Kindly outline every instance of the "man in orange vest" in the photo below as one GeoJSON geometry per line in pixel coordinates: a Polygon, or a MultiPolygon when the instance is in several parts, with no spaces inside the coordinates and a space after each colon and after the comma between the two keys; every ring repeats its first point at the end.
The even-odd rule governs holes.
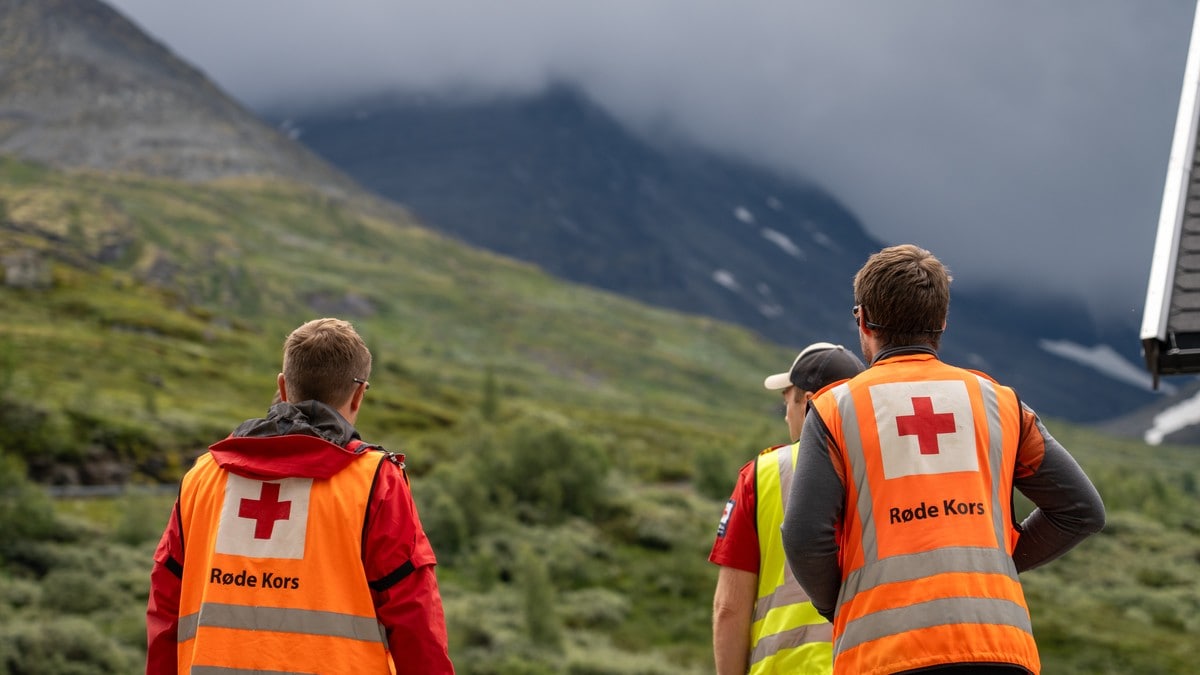
{"type": "Polygon", "coordinates": [[[935,256],[915,245],[889,247],[871,256],[854,278],[855,317],[868,370],[849,380],[822,390],[813,398],[802,432],[796,471],[781,533],[789,565],[819,612],[833,622],[834,673],[850,675],[884,675],[896,673],[1039,673],[1040,663],[1018,574],[1057,558],[1103,527],[1105,515],[1101,497],[1077,463],[1012,391],[981,373],[944,364],[936,356],[948,314],[950,274],[935,256]],[[1038,507],[1018,526],[1012,509],[1013,489],[1020,491],[1038,507]]]}
{"type": "Polygon", "coordinates": [[[403,457],[362,442],[354,425],[369,385],[371,353],[349,322],[327,318],[306,322],[291,333],[284,342],[283,371],[277,378],[277,400],[265,418],[248,420],[198,458],[181,483],[179,498],[155,554],[147,613],[147,674],[202,672],[276,672],[452,674],[443,609],[434,570],[436,559],[420,522],[404,470],[403,457]]]}
{"type": "Polygon", "coordinates": [[[827,675],[831,669],[831,625],[819,616],[787,569],[779,534],[783,508],[796,459],[796,449],[810,393],[863,371],[862,361],[842,346],[820,341],[802,349],[789,370],[765,378],[764,388],[782,392],[791,444],[769,448],[742,467],[733,493],[726,506],[709,560],[721,566],[714,596],[713,623],[713,644],[717,675],[789,673],[799,675],[827,675]]]}

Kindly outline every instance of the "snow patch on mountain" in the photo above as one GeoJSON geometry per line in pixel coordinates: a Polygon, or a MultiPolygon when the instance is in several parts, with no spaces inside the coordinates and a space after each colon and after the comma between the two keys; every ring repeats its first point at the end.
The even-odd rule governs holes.
{"type": "Polygon", "coordinates": [[[775,230],[768,228],[761,229],[761,235],[766,239],[793,257],[800,259],[804,259],[804,253],[791,239],[784,234],[775,230]]]}
{"type": "Polygon", "coordinates": [[[1200,424],[1200,392],[1161,411],[1154,416],[1152,426],[1144,432],[1143,439],[1149,445],[1160,445],[1168,434],[1193,426],[1200,424]]]}
{"type": "Polygon", "coordinates": [[[813,234],[813,239],[820,245],[833,251],[840,251],[841,249],[834,240],[824,233],[816,230],[813,234]]]}
{"type": "Polygon", "coordinates": [[[713,272],[712,277],[716,283],[732,291],[740,291],[740,286],[732,273],[723,269],[718,269],[713,272]]]}
{"type": "MultiPolygon", "coordinates": [[[[1048,352],[1090,367],[1114,379],[1148,390],[1154,390],[1152,377],[1145,369],[1133,364],[1107,345],[1098,345],[1087,347],[1066,340],[1048,340],[1044,339],[1039,341],[1039,346],[1048,352]]],[[[1164,383],[1160,383],[1159,391],[1166,394],[1174,393],[1175,387],[1164,383]]]]}
{"type": "Polygon", "coordinates": [[[784,311],[785,311],[783,307],[777,304],[759,304],[758,309],[762,315],[768,318],[774,318],[783,315],[784,311]]]}

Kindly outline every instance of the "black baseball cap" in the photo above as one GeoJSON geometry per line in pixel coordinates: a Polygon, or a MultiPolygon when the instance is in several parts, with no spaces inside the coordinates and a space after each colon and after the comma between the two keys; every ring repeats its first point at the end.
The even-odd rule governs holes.
{"type": "Polygon", "coordinates": [[[783,390],[790,386],[796,386],[805,391],[817,391],[833,382],[853,377],[864,370],[864,365],[857,356],[842,346],[826,342],[818,342],[808,346],[797,355],[790,369],[786,372],[772,375],[764,379],[764,388],[771,390],[783,390]]]}

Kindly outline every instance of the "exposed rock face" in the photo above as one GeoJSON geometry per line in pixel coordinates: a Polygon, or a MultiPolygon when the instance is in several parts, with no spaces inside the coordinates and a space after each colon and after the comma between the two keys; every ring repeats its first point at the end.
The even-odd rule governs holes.
{"type": "Polygon", "coordinates": [[[22,249],[0,257],[0,266],[3,270],[5,286],[13,288],[28,289],[42,289],[50,287],[53,282],[52,271],[48,262],[38,251],[27,249],[22,249]]]}
{"type": "Polygon", "coordinates": [[[63,168],[127,171],[194,181],[253,174],[291,178],[316,185],[333,194],[358,192],[352,181],[297,144],[266,125],[217,88],[204,75],[172,54],[117,12],[97,0],[0,0],[0,151],[63,168]]]}

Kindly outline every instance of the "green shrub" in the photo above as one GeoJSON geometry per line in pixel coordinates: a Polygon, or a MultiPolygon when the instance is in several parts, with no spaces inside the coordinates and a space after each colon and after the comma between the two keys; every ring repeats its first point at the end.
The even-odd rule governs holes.
{"type": "Polygon", "coordinates": [[[555,649],[561,646],[561,623],[557,613],[557,591],[551,581],[545,560],[527,545],[521,548],[518,557],[518,579],[520,587],[525,623],[530,643],[544,648],[555,649]]]}
{"type": "Polygon", "coordinates": [[[40,584],[31,580],[0,575],[0,609],[9,608],[14,610],[28,608],[38,604],[42,594],[42,588],[40,584]]]}
{"type": "Polygon", "coordinates": [[[105,578],[83,570],[69,569],[56,569],[47,574],[42,581],[43,590],[42,605],[49,610],[60,613],[84,615],[117,604],[119,595],[105,578]]]}
{"type": "MultiPolygon", "coordinates": [[[[473,458],[456,458],[451,461],[440,462],[426,475],[412,481],[412,489],[424,528],[440,560],[446,563],[450,563],[466,552],[472,537],[481,531],[481,523],[495,508],[489,504],[488,488],[470,468],[473,458]]],[[[481,452],[488,452],[486,447],[474,446],[481,452]]]]}
{"type": "Polygon", "coordinates": [[[610,463],[598,444],[580,435],[561,419],[544,415],[533,418],[526,418],[500,431],[496,451],[482,453],[472,465],[476,468],[475,480],[491,489],[491,503],[501,509],[511,504],[518,518],[525,522],[540,523],[557,523],[570,516],[590,518],[600,511],[607,497],[602,487],[610,463]]]}
{"type": "Polygon", "coordinates": [[[699,448],[695,454],[694,462],[695,466],[694,483],[697,492],[706,497],[713,499],[725,499],[730,495],[736,482],[738,465],[730,456],[728,450],[712,446],[699,448]]]}
{"type": "Polygon", "coordinates": [[[68,531],[57,518],[50,499],[44,490],[28,481],[25,476],[25,469],[21,460],[10,453],[0,450],[0,561],[24,558],[32,547],[38,542],[63,538],[68,531]]]}
{"type": "Polygon", "coordinates": [[[16,400],[6,396],[0,399],[0,453],[6,452],[22,457],[28,462],[49,465],[54,458],[72,458],[78,455],[80,444],[69,433],[61,416],[35,404],[22,400],[16,400]]]}
{"type": "Polygon", "coordinates": [[[707,658],[703,665],[690,667],[674,662],[665,654],[655,651],[632,653],[615,647],[610,640],[605,637],[586,633],[580,635],[574,644],[568,647],[564,672],[573,675],[697,675],[712,672],[710,662],[707,658]]]}
{"type": "Polygon", "coordinates": [[[629,597],[606,588],[588,588],[561,594],[560,613],[565,625],[573,629],[583,628],[590,629],[606,629],[615,627],[627,619],[631,610],[631,601],[629,597]]]}
{"type": "Polygon", "coordinates": [[[9,623],[0,627],[0,675],[84,675],[125,674],[137,672],[140,668],[142,656],[137,652],[123,648],[106,636],[92,622],[76,617],[68,617],[9,623]]]}
{"type": "Polygon", "coordinates": [[[130,546],[135,546],[152,541],[156,543],[161,536],[169,514],[160,508],[161,498],[143,494],[126,494],[118,499],[117,506],[120,513],[113,534],[114,541],[130,546]]]}

